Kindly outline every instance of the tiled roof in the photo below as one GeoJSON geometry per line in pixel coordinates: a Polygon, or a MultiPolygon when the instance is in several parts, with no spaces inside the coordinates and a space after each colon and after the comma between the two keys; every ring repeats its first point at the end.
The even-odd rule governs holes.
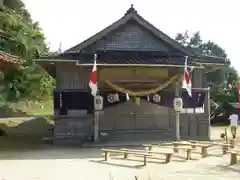
{"type": "MultiPolygon", "coordinates": [[[[161,52],[126,52],[128,51],[123,52],[109,51],[105,51],[103,52],[98,52],[97,55],[97,63],[100,64],[150,64],[154,64],[161,65],[159,64],[170,65],[184,65],[185,61],[185,56],[179,55],[168,57],[161,55],[161,52]]],[[[47,56],[41,58],[42,60],[47,59],[57,60],[62,61],[60,60],[65,61],[66,59],[70,60],[74,60],[80,64],[88,64],[93,63],[93,59],[94,59],[92,54],[85,54],[77,53],[79,54],[74,53],[70,54],[70,53],[66,54],[64,53],[62,54],[56,55],[51,57],[47,56]]],[[[192,62],[192,58],[190,57],[189,56],[188,63],[190,65],[196,65],[196,63],[192,62]]]]}
{"type": "Polygon", "coordinates": [[[15,64],[21,64],[21,59],[17,56],[12,55],[2,51],[0,51],[0,60],[4,61],[8,63],[15,64]]]}
{"type": "Polygon", "coordinates": [[[89,45],[92,44],[108,34],[113,31],[130,21],[132,20],[136,22],[140,25],[148,30],[158,38],[175,48],[180,50],[182,52],[189,56],[194,54],[193,52],[188,50],[187,48],[170,37],[161,31],[150,23],[137,13],[137,11],[131,6],[127,11],[127,13],[121,18],[106,28],[77,45],[65,51],[64,53],[80,52],[89,45]]]}
{"type": "MultiPolygon", "coordinates": [[[[188,64],[195,63],[200,63],[223,64],[227,64],[224,58],[203,55],[195,50],[184,46],[168,36],[158,29],[151,24],[138,14],[136,10],[132,6],[123,17],[98,33],[94,35],[88,39],[77,45],[58,55],[45,57],[41,57],[41,61],[57,61],[67,61],[71,60],[78,61],[79,64],[88,64],[92,63],[94,53],[98,54],[98,63],[105,64],[168,64],[183,65],[184,63],[185,56],[189,57],[188,64]],[[118,50],[113,49],[115,55],[111,55],[104,52],[98,52],[98,49],[96,49],[90,54],[84,54],[87,47],[97,42],[102,38],[107,36],[111,32],[122,26],[131,20],[135,21],[141,26],[146,29],[154,35],[158,39],[173,47],[178,50],[181,54],[181,56],[175,56],[175,54],[170,54],[169,56],[163,55],[159,55],[155,56],[153,51],[142,51],[142,53],[151,53],[150,57],[141,56],[133,57],[125,54],[123,58],[122,56],[123,52],[118,52],[118,50]]],[[[131,51],[130,53],[135,53],[135,51],[131,51]]]]}

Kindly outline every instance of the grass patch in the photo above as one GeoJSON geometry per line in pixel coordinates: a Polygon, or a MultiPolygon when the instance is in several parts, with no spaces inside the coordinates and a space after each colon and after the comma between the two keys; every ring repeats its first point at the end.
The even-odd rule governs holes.
{"type": "Polygon", "coordinates": [[[21,101],[14,103],[4,103],[0,104],[0,118],[15,117],[21,117],[36,116],[45,115],[49,115],[53,114],[53,104],[52,100],[48,100],[48,101],[41,102],[33,101],[21,101]]]}
{"type": "Polygon", "coordinates": [[[48,101],[41,102],[33,101],[23,101],[16,103],[11,104],[10,106],[12,109],[21,110],[23,112],[24,112],[30,116],[50,115],[53,114],[53,102],[52,100],[48,100],[48,101]]]}

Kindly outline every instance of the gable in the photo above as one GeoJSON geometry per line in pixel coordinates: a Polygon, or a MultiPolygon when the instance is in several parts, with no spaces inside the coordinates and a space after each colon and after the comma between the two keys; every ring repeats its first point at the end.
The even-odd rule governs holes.
{"type": "Polygon", "coordinates": [[[137,23],[133,21],[131,21],[120,27],[97,41],[92,45],[89,46],[84,49],[89,52],[96,51],[114,50],[119,51],[160,51],[170,53],[179,53],[181,52],[172,47],[168,44],[162,40],[157,37],[148,30],[137,23]]]}
{"type": "Polygon", "coordinates": [[[190,57],[189,62],[202,64],[207,63],[213,64],[217,62],[226,64],[225,59],[217,57],[211,57],[197,53],[190,48],[185,47],[159,30],[139,15],[132,5],[131,6],[124,16],[106,28],[92,36],[90,38],[58,55],[40,58],[44,61],[49,58],[62,61],[67,60],[75,61],[78,60],[80,64],[87,63],[92,63],[94,53],[98,55],[98,62],[100,59],[104,60],[103,64],[112,64],[114,59],[114,63],[124,63],[116,61],[116,58],[120,59],[124,59],[128,58],[129,61],[124,61],[125,64],[134,64],[150,63],[149,58],[153,64],[171,63],[169,64],[184,64],[184,59],[186,56],[190,57]]]}
{"type": "Polygon", "coordinates": [[[140,16],[133,8],[130,8],[124,16],[120,19],[98,33],[94,35],[88,39],[64,52],[67,53],[77,53],[86,51],[95,53],[98,50],[120,50],[136,51],[134,50],[143,51],[168,51],[170,46],[175,50],[177,50],[183,54],[188,56],[193,55],[192,52],[159,30],[147,21],[140,16]]]}

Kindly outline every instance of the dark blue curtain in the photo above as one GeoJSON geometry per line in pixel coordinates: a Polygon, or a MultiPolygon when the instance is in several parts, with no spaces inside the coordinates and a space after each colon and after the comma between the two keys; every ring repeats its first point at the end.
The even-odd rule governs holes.
{"type": "MultiPolygon", "coordinates": [[[[54,109],[61,109],[64,111],[70,110],[85,109],[89,112],[93,112],[94,105],[93,103],[94,101],[93,97],[90,92],[83,91],[79,90],[71,90],[67,91],[63,91],[61,92],[55,91],[53,96],[54,100],[54,109]],[[61,100],[62,102],[62,107],[60,107],[60,102],[61,100]],[[62,99],[60,100],[60,96],[62,99]]],[[[187,91],[182,91],[181,96],[183,100],[183,107],[186,108],[191,108],[202,107],[204,103],[205,97],[205,92],[197,91],[193,91],[192,93],[192,97],[189,97],[187,91]]],[[[141,97],[141,99],[149,100],[150,103],[157,104],[161,106],[169,107],[172,108],[173,106],[173,101],[175,96],[173,91],[161,91],[156,94],[159,94],[161,98],[160,102],[154,102],[153,97],[154,95],[152,94],[148,96],[141,97]]],[[[118,102],[110,103],[107,98],[108,98],[108,95],[116,93],[116,91],[103,91],[99,93],[103,98],[104,108],[111,106],[114,106],[120,103],[126,102],[126,94],[122,93],[118,93],[119,97],[119,101],[118,102]]]]}

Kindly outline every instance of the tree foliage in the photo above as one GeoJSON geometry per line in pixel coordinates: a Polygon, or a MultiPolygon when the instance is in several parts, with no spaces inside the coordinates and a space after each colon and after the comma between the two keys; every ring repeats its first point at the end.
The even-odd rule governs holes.
{"type": "Polygon", "coordinates": [[[39,66],[36,63],[34,59],[38,58],[40,54],[48,52],[48,49],[45,43],[45,39],[44,35],[37,22],[32,22],[30,15],[25,8],[24,3],[20,0],[4,0],[4,6],[0,6],[0,50],[16,55],[20,56],[23,61],[23,65],[19,68],[13,68],[3,72],[4,76],[1,76],[1,82],[4,86],[4,87],[1,93],[3,98],[4,96],[8,100],[13,100],[37,98],[41,99],[43,97],[49,97],[51,94],[55,84],[54,80],[39,66]]]}
{"type": "MultiPolygon", "coordinates": [[[[238,95],[236,88],[229,89],[228,86],[230,84],[235,84],[239,82],[239,76],[237,72],[233,67],[227,66],[215,71],[205,74],[205,83],[207,83],[211,88],[212,107],[212,113],[213,117],[214,117],[220,113],[221,114],[228,115],[231,108],[229,102],[237,102],[238,100],[238,95]],[[217,105],[218,109],[213,107],[217,105]]],[[[182,33],[178,33],[175,38],[177,41],[185,46],[190,48],[193,50],[205,55],[214,56],[225,58],[226,58],[226,60],[230,62],[228,58],[227,54],[223,48],[222,48],[217,44],[211,41],[203,42],[199,31],[194,33],[191,37],[188,32],[187,30],[186,32],[182,33]]]]}
{"type": "Polygon", "coordinates": [[[15,11],[19,14],[26,20],[30,22],[32,22],[31,16],[30,15],[28,11],[26,10],[25,5],[21,0],[3,0],[3,5],[15,11]]]}

